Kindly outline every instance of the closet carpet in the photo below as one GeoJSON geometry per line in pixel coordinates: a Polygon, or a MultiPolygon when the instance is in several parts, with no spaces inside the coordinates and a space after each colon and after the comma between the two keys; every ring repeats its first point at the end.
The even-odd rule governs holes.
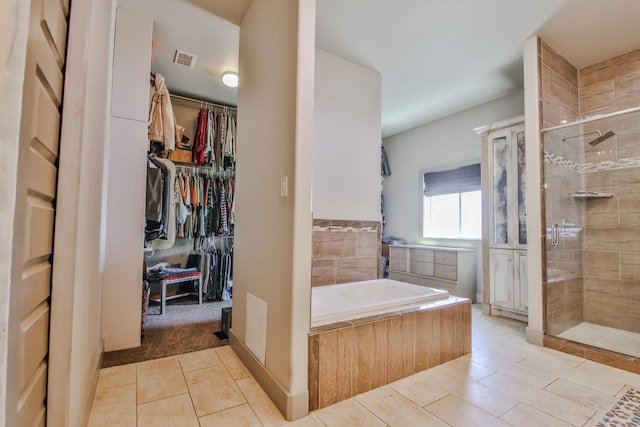
{"type": "Polygon", "coordinates": [[[171,356],[226,345],[212,333],[220,330],[221,309],[232,305],[232,301],[208,302],[199,305],[183,298],[181,302],[168,303],[164,314],[160,315],[160,309],[159,304],[150,303],[144,323],[144,335],[140,347],[109,352],[103,354],[102,368],[171,356]]]}

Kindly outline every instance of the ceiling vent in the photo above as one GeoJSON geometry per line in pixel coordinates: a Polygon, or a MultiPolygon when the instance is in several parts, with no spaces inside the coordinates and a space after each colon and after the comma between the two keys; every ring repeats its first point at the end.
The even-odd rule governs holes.
{"type": "Polygon", "coordinates": [[[197,58],[198,57],[194,55],[183,51],[176,50],[173,61],[173,63],[185,66],[193,69],[197,58]]]}

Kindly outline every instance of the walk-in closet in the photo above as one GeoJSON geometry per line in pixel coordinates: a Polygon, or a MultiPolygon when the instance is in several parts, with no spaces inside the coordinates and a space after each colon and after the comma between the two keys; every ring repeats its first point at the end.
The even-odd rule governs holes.
{"type": "MultiPolygon", "coordinates": [[[[144,54],[134,53],[131,44],[118,45],[118,30],[127,31],[128,40],[142,33],[139,22],[152,22],[151,67],[148,76],[148,130],[145,143],[146,159],[139,164],[140,171],[145,171],[143,234],[140,239],[139,251],[142,264],[140,322],[141,328],[140,347],[106,350],[103,360],[104,367],[163,357],[226,344],[232,316],[234,235],[235,226],[235,174],[236,170],[237,126],[236,89],[219,84],[220,77],[209,72],[206,62],[194,68],[197,61],[219,61],[221,55],[230,70],[237,73],[238,30],[236,26],[213,15],[198,13],[196,6],[173,1],[157,9],[143,0],[125,0],[118,4],[120,20],[116,19],[116,64],[121,54],[130,63],[134,54],[140,59],[144,54]],[[194,24],[201,24],[198,43],[182,39],[183,47],[195,53],[174,49],[180,24],[169,20],[176,7],[187,8],[194,24]],[[227,42],[219,46],[211,40],[220,40],[224,33],[227,42]]],[[[128,73],[127,84],[132,80],[128,73]]]]}

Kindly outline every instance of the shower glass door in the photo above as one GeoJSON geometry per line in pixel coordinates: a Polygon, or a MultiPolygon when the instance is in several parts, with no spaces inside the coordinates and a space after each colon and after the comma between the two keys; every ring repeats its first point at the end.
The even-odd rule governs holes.
{"type": "Polygon", "coordinates": [[[547,331],[549,335],[635,357],[640,357],[640,108],[605,117],[552,128],[544,131],[544,193],[546,237],[545,241],[546,281],[545,287],[547,331]]]}

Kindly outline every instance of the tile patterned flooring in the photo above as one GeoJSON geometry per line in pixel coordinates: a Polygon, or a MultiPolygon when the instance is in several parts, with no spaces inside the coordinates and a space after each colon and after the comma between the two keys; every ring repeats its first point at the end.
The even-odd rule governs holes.
{"type": "Polygon", "coordinates": [[[601,417],[630,386],[640,388],[640,375],[613,368],[571,355],[525,343],[524,324],[511,320],[484,316],[477,304],[472,310],[473,350],[471,354],[311,413],[307,417],[288,424],[232,350],[227,346],[161,359],[102,369],[88,426],[137,426],[141,427],[216,426],[360,426],[595,426],[601,417]]]}
{"type": "Polygon", "coordinates": [[[558,337],[585,344],[609,350],[634,357],[640,357],[640,333],[632,332],[599,325],[586,322],[583,322],[557,335],[558,337]]]}

